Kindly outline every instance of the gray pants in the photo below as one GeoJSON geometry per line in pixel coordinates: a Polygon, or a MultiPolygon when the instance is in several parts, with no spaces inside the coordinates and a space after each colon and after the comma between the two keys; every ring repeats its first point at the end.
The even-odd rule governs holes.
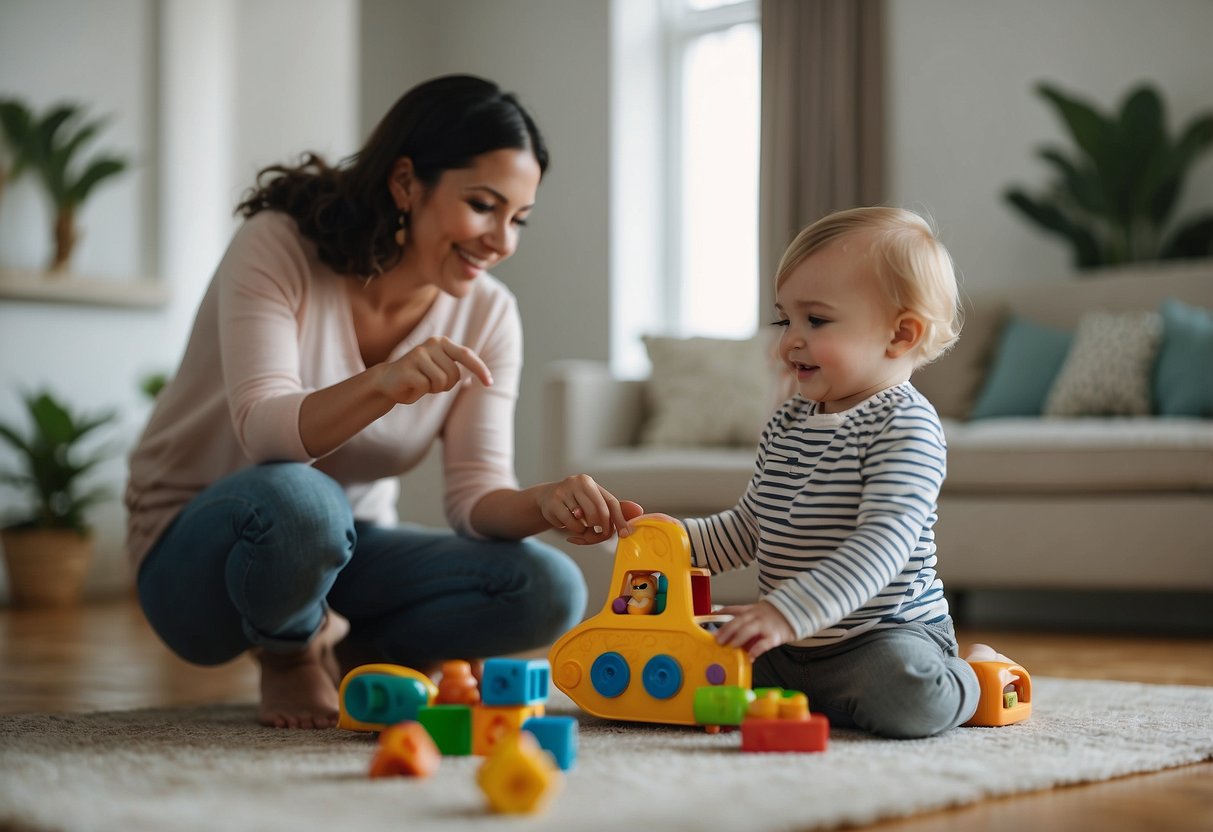
{"type": "Polygon", "coordinates": [[[840,643],[819,647],[780,646],[760,656],[753,665],[753,687],[771,686],[802,691],[808,696],[810,711],[823,713],[834,727],[858,728],[891,738],[918,738],[931,736],[966,722],[975,712],[980,692],[977,678],[969,663],[959,657],[951,619],[931,624],[907,624],[895,628],[875,630],[840,643]]]}

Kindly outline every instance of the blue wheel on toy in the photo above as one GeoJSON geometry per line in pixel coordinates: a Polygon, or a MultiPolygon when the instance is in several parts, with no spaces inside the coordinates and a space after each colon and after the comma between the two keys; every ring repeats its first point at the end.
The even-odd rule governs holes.
{"type": "Polygon", "coordinates": [[[611,698],[617,697],[626,690],[630,682],[630,671],[626,661],[618,652],[608,652],[602,654],[596,659],[591,667],[590,678],[594,690],[604,697],[611,698]]]}
{"type": "Polygon", "coordinates": [[[654,698],[663,700],[673,697],[682,687],[683,675],[680,664],[671,656],[664,654],[658,654],[647,662],[642,672],[642,682],[647,693],[654,698]]]}

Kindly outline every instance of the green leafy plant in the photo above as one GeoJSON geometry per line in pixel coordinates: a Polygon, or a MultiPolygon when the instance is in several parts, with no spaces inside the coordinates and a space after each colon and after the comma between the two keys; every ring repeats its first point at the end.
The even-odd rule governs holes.
{"type": "Polygon", "coordinates": [[[17,451],[20,462],[16,472],[0,472],[0,481],[26,492],[32,505],[28,514],[8,524],[9,528],[73,529],[82,533],[88,530],[84,512],[93,505],[111,497],[111,491],[104,487],[85,488],[82,481],[93,468],[113,455],[112,449],[100,449],[84,455],[80,447],[82,440],[115,418],[115,413],[107,412],[89,415],[74,414],[48,392],[24,394],[23,400],[33,427],[26,436],[12,424],[0,423],[0,436],[17,451]]]}
{"type": "Polygon", "coordinates": [[[14,99],[0,100],[0,130],[10,151],[9,158],[4,164],[0,164],[0,197],[7,184],[18,178],[28,164],[34,114],[24,103],[14,99]]]}
{"type": "Polygon", "coordinates": [[[142,377],[139,382],[139,389],[149,400],[154,400],[169,381],[169,376],[164,372],[153,372],[142,377]]]}
{"type": "Polygon", "coordinates": [[[1177,223],[1171,220],[1192,164],[1213,145],[1213,112],[1197,114],[1174,139],[1168,134],[1163,97],[1147,83],[1128,92],[1118,112],[1106,113],[1052,85],[1041,82],[1035,90],[1055,110],[1076,146],[1068,151],[1049,145],[1037,149],[1037,155],[1051,166],[1055,174],[1044,193],[1034,197],[1019,187],[1007,188],[1003,197],[1029,221],[1069,242],[1077,269],[1088,269],[1115,264],[1213,255],[1213,210],[1177,223]]]}
{"type": "Polygon", "coordinates": [[[75,219],[76,212],[100,183],[126,170],[129,162],[123,157],[102,152],[83,162],[78,157],[84,148],[105,125],[106,119],[87,119],[82,105],[71,103],[54,104],[40,118],[18,100],[8,99],[0,101],[0,119],[15,160],[10,178],[26,166],[36,172],[52,201],[55,213],[53,229],[55,248],[50,267],[53,272],[66,268],[78,238],[75,219]]]}

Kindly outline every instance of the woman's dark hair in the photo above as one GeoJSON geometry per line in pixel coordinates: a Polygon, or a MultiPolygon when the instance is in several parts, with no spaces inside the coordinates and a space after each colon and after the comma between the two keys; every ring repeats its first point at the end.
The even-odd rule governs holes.
{"type": "Polygon", "coordinates": [[[317,244],[320,259],[339,273],[370,276],[392,268],[400,258],[400,249],[394,238],[398,225],[398,210],[388,190],[389,175],[399,157],[412,159],[414,179],[431,188],[446,170],[470,167],[478,155],[502,149],[531,150],[542,173],[548,168],[548,152],[539,129],[514,95],[501,91],[494,83],[474,76],[450,75],[424,82],[405,93],[385,115],[357,154],[332,167],[314,153],[304,154],[297,166],[276,165],[263,168],[235,212],[247,218],[267,209],[281,211],[294,218],[302,234],[317,244]]]}

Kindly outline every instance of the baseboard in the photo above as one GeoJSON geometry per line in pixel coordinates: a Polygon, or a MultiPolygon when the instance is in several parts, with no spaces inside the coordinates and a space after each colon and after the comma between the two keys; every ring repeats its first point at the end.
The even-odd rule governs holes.
{"type": "Polygon", "coordinates": [[[1213,636],[1213,592],[1028,590],[1018,589],[946,590],[954,619],[959,626],[978,629],[1010,629],[1036,631],[1060,631],[1152,635],[1213,636]]]}

